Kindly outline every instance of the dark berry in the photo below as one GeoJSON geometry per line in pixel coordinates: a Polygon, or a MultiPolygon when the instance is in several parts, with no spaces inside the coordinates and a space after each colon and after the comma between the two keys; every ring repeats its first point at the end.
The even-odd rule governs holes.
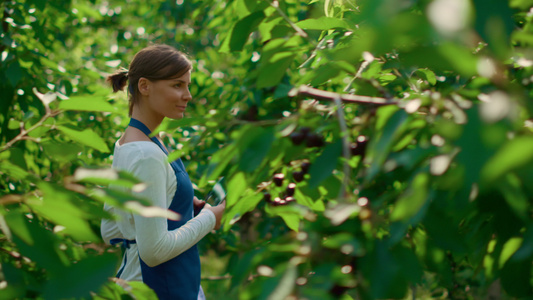
{"type": "Polygon", "coordinates": [[[304,178],[304,172],[302,171],[295,171],[297,172],[293,172],[293,177],[296,182],[301,182],[304,178]]]}
{"type": "Polygon", "coordinates": [[[308,127],[302,127],[299,129],[300,133],[304,136],[305,139],[311,131],[312,130],[308,127]]]}
{"type": "Polygon", "coordinates": [[[306,145],[308,147],[320,147],[324,146],[324,141],[322,136],[312,133],[314,134],[310,134],[307,136],[306,145]]]}
{"type": "Polygon", "coordinates": [[[277,197],[271,202],[270,202],[273,206],[277,206],[281,205],[282,200],[284,205],[285,201],[286,200],[283,200],[279,197],[277,197]]]}
{"type": "Polygon", "coordinates": [[[274,175],[273,179],[274,183],[278,186],[282,186],[284,178],[284,174],[280,173],[278,173],[274,175]]]}
{"type": "Polygon", "coordinates": [[[336,284],[330,289],[330,293],[335,296],[339,297],[346,293],[346,291],[350,288],[336,284]]]}
{"type": "Polygon", "coordinates": [[[309,162],[302,162],[302,164],[300,166],[302,170],[304,173],[308,173],[309,169],[311,165],[309,162]]]}
{"type": "Polygon", "coordinates": [[[358,137],[355,143],[352,143],[351,148],[351,154],[355,156],[356,155],[360,155],[364,156],[365,154],[367,144],[368,140],[366,136],[362,136],[362,135],[358,137]]]}
{"type": "Polygon", "coordinates": [[[288,204],[289,203],[295,201],[293,197],[291,196],[289,196],[285,198],[285,202],[288,204]]]}
{"type": "Polygon", "coordinates": [[[258,109],[257,105],[252,105],[246,113],[243,118],[244,120],[251,121],[257,121],[258,119],[258,109]]]}
{"type": "Polygon", "coordinates": [[[272,201],[271,198],[271,194],[267,192],[268,193],[264,193],[263,195],[263,197],[264,195],[263,200],[269,203],[272,201]]]}
{"type": "Polygon", "coordinates": [[[290,138],[293,144],[295,145],[299,145],[304,141],[305,137],[305,135],[300,132],[294,132],[290,134],[290,138]]]}
{"type": "Polygon", "coordinates": [[[286,195],[289,196],[293,196],[295,191],[296,184],[295,183],[291,183],[287,186],[286,191],[286,195]]]}
{"type": "Polygon", "coordinates": [[[360,152],[360,147],[359,149],[357,143],[351,143],[350,148],[351,154],[354,156],[362,154],[360,152]]]}

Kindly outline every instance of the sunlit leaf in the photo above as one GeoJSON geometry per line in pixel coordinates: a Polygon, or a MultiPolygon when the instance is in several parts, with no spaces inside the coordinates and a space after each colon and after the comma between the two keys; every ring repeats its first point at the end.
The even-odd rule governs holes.
{"type": "Polygon", "coordinates": [[[395,221],[402,220],[406,220],[416,215],[424,205],[428,198],[428,191],[429,175],[425,173],[423,173],[416,175],[411,185],[404,195],[403,194],[397,202],[391,215],[391,220],[395,221]]]}
{"type": "Polygon", "coordinates": [[[181,216],[177,213],[168,209],[166,209],[154,206],[145,206],[136,201],[132,201],[125,203],[125,208],[132,210],[135,213],[147,218],[156,217],[161,217],[167,219],[176,221],[181,219],[181,216]]]}
{"type": "Polygon", "coordinates": [[[57,161],[66,162],[70,162],[76,159],[79,153],[83,151],[83,147],[79,145],[71,143],[63,143],[52,141],[46,141],[41,143],[45,152],[53,159],[57,161]]]}
{"type": "Polygon", "coordinates": [[[532,162],[533,160],[533,152],[529,151],[524,151],[524,149],[533,149],[533,138],[524,136],[525,137],[518,137],[505,143],[498,151],[483,167],[481,171],[482,177],[486,183],[491,182],[508,172],[532,162]]]}
{"type": "Polygon", "coordinates": [[[307,19],[296,23],[296,25],[303,29],[312,30],[325,30],[337,28],[343,28],[347,29],[352,27],[344,20],[336,18],[323,16],[317,19],[307,19]]]}
{"type": "Polygon", "coordinates": [[[58,129],[71,139],[79,143],[90,147],[102,152],[106,153],[110,152],[109,148],[103,139],[91,129],[86,129],[82,131],[78,131],[64,126],[57,126],[57,130],[58,129]]]}
{"type": "Polygon", "coordinates": [[[238,21],[233,27],[231,31],[226,38],[220,52],[237,51],[241,51],[243,48],[250,34],[261,22],[265,17],[264,11],[256,11],[238,21]]]}
{"type": "Polygon", "coordinates": [[[66,100],[60,101],[58,107],[58,108],[63,110],[86,111],[112,112],[116,109],[109,102],[105,101],[105,98],[101,96],[76,96],[66,100]]]}

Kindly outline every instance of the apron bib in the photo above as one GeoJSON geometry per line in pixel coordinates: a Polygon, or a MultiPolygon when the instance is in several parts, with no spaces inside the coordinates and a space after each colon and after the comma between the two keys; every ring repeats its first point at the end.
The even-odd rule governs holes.
{"type": "MultiPolygon", "coordinates": [[[[150,267],[140,260],[143,282],[155,291],[160,299],[178,299],[194,300],[198,299],[200,287],[200,260],[197,245],[195,245],[176,257],[155,267],[150,267]]],[[[168,228],[169,231],[179,228],[193,218],[194,209],[193,204],[194,191],[189,177],[181,160],[172,161],[171,165],[175,173],[177,184],[176,191],[169,207],[169,209],[180,214],[181,217],[179,221],[167,220],[168,228]]],[[[149,137],[151,133],[149,129],[141,122],[132,118],[129,125],[140,130],[149,137]]],[[[169,154],[156,137],[150,139],[157,144],[166,155],[169,154]]]]}

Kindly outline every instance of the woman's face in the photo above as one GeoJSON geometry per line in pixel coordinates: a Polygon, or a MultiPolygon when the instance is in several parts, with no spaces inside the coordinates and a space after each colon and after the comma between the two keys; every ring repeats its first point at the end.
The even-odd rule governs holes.
{"type": "Polygon", "coordinates": [[[158,116],[171,118],[172,119],[178,119],[183,118],[188,103],[192,98],[189,89],[191,74],[190,70],[181,76],[172,79],[160,80],[148,83],[150,86],[148,90],[148,103],[147,108],[158,116]]]}

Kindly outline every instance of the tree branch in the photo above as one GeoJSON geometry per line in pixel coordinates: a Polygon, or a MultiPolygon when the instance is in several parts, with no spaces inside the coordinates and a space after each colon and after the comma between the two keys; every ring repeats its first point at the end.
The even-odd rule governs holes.
{"type": "Polygon", "coordinates": [[[289,92],[288,97],[307,96],[319,100],[325,100],[334,101],[338,97],[341,101],[346,102],[357,103],[361,104],[384,105],[400,105],[399,99],[392,98],[390,99],[383,98],[348,94],[341,94],[322,90],[303,85],[302,84],[299,88],[294,88],[289,92]]]}
{"type": "Polygon", "coordinates": [[[47,106],[46,113],[37,123],[36,123],[28,129],[21,127],[21,129],[20,133],[11,140],[4,145],[0,147],[0,152],[2,152],[8,149],[14,145],[17,141],[28,139],[34,139],[26,136],[30,133],[30,132],[34,130],[43,125],[46,120],[50,117],[53,117],[59,113],[61,111],[51,111],[47,106]]]}

